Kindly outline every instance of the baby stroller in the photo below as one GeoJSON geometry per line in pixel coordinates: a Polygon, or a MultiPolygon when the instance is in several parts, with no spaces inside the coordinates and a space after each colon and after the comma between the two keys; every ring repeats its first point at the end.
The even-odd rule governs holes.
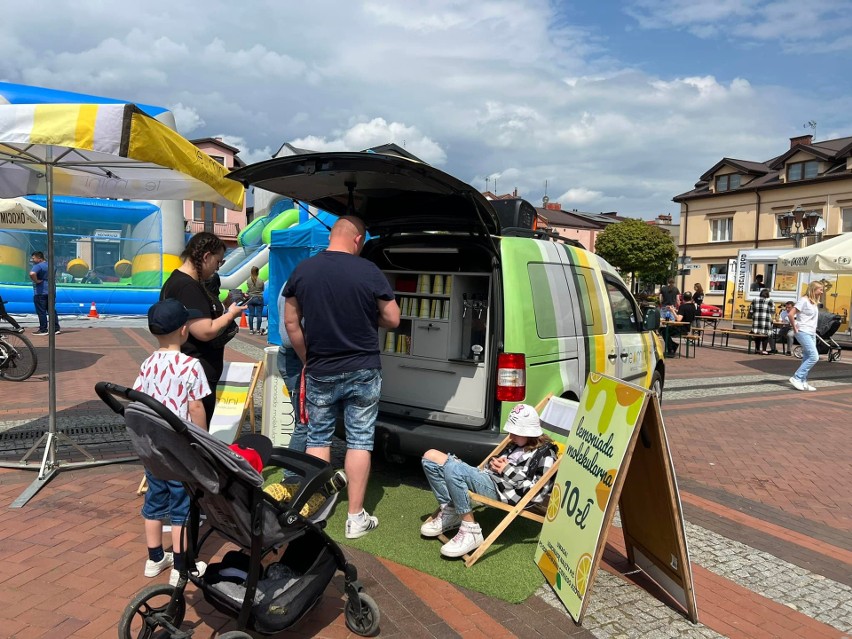
{"type": "Polygon", "coordinates": [[[301,508],[335,476],[330,464],[311,456],[286,449],[272,449],[267,462],[299,479],[299,487],[291,501],[283,505],[262,490],[263,478],[245,459],[213,436],[174,415],[170,410],[146,394],[106,382],[98,382],[95,388],[98,395],[112,410],[124,416],[131,442],[144,465],[160,479],[182,481],[190,497],[190,513],[182,541],[187,565],[193,566],[201,548],[214,531],[240,548],[227,552],[221,562],[210,564],[202,577],[182,570],[177,586],[155,584],[140,590],[127,606],[118,625],[119,639],[161,637],[184,639],[192,635],[193,630],[179,630],[186,611],[185,589],[189,580],[202,591],[204,598],[219,611],[237,620],[237,630],[218,635],[222,639],[252,639],[245,629],[264,634],[276,634],[295,624],[319,601],[338,568],[343,572],[347,599],[344,612],[346,626],[354,633],[367,637],[377,631],[381,614],[374,600],[362,591],[355,566],[348,562],[339,546],[324,531],[326,520],[334,506],[336,493],[332,492],[318,511],[307,518],[300,515],[301,508]],[[287,544],[281,558],[263,568],[262,559],[287,544]],[[206,514],[205,534],[199,538],[200,511],[206,514]]]}
{"type": "MultiPolygon", "coordinates": [[[[817,350],[819,354],[827,354],[829,363],[840,360],[842,352],[840,345],[833,339],[833,335],[837,332],[842,322],[843,318],[839,315],[820,309],[818,315],[816,335],[815,333],[817,350]]],[[[803,348],[797,343],[793,348],[793,354],[797,359],[802,359],[803,355],[803,348]]]]}

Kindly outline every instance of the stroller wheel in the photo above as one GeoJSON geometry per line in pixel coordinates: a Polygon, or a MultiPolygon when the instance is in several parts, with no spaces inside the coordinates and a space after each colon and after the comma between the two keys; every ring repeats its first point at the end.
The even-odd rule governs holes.
{"type": "Polygon", "coordinates": [[[792,352],[794,357],[798,359],[802,359],[803,355],[803,351],[801,345],[798,345],[798,344],[793,347],[792,352]]]}
{"type": "Polygon", "coordinates": [[[842,351],[840,349],[836,350],[833,350],[829,351],[828,359],[830,362],[839,361],[841,358],[842,351]]]}
{"type": "Polygon", "coordinates": [[[118,639],[149,639],[162,636],[170,636],[171,629],[177,629],[183,621],[186,610],[186,603],[182,592],[178,595],[173,613],[168,614],[168,609],[176,588],[167,584],[153,584],[140,591],[126,607],[118,624],[118,639]],[[156,633],[159,628],[167,629],[169,633],[156,633]]]}
{"type": "Polygon", "coordinates": [[[216,635],[219,639],[253,639],[251,635],[241,631],[231,631],[216,635]]]}
{"type": "Polygon", "coordinates": [[[362,592],[358,592],[359,602],[355,602],[351,597],[347,602],[345,609],[345,622],[347,627],[353,632],[361,636],[372,636],[378,630],[380,619],[380,612],[378,606],[372,597],[362,592]],[[358,610],[360,602],[360,615],[358,610]]]}

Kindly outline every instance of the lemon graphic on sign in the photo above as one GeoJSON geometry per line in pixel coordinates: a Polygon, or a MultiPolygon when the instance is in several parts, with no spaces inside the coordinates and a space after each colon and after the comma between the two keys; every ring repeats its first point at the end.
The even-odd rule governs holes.
{"type": "Polygon", "coordinates": [[[559,511],[561,500],[561,487],[556,483],[553,488],[547,508],[546,515],[546,519],[551,522],[555,520],[559,511]]]}
{"type": "Polygon", "coordinates": [[[581,597],[584,597],[591,574],[592,564],[592,558],[590,554],[586,553],[579,558],[575,574],[575,584],[579,592],[581,597]]]}
{"type": "Polygon", "coordinates": [[[545,550],[539,560],[538,565],[548,583],[552,586],[556,586],[559,575],[554,553],[550,550],[545,550]]]}

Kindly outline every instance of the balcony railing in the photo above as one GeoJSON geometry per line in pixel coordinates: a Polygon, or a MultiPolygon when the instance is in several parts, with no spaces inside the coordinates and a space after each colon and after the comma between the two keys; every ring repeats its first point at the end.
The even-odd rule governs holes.
{"type": "Polygon", "coordinates": [[[236,223],[216,223],[201,221],[185,220],[185,230],[193,234],[204,231],[211,232],[224,239],[236,238],[240,231],[240,226],[236,223]]]}

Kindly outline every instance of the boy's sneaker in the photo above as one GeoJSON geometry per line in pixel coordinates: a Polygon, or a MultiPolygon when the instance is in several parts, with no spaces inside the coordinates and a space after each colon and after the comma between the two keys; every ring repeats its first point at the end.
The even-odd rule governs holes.
{"type": "Polygon", "coordinates": [[[166,569],[172,567],[174,562],[173,553],[171,552],[165,552],[163,558],[158,563],[150,559],[146,560],[144,572],[144,576],[148,578],[154,578],[166,569]]]}
{"type": "Polygon", "coordinates": [[[806,390],[805,385],[801,381],[794,377],[790,377],[789,381],[792,386],[798,390],[802,391],[806,390]]]}
{"type": "Polygon", "coordinates": [[[348,539],[356,539],[362,537],[379,526],[377,517],[369,515],[364,509],[362,512],[354,518],[348,516],[345,526],[345,537],[348,539]]]}
{"type": "MultiPolygon", "coordinates": [[[[202,561],[195,561],[195,570],[190,571],[191,575],[197,578],[202,576],[206,573],[207,564],[202,561]]],[[[172,569],[169,580],[169,585],[173,586],[177,586],[180,576],[178,569],[172,569]]]]}
{"type": "Polygon", "coordinates": [[[420,531],[421,535],[425,537],[436,537],[448,531],[460,527],[461,519],[453,507],[449,506],[445,506],[434,518],[426,522],[421,526],[420,531]]]}
{"type": "Polygon", "coordinates": [[[461,527],[453,539],[446,544],[443,545],[440,551],[443,556],[454,558],[461,557],[471,552],[480,546],[483,542],[483,537],[481,527],[477,524],[462,523],[461,527]]]}

